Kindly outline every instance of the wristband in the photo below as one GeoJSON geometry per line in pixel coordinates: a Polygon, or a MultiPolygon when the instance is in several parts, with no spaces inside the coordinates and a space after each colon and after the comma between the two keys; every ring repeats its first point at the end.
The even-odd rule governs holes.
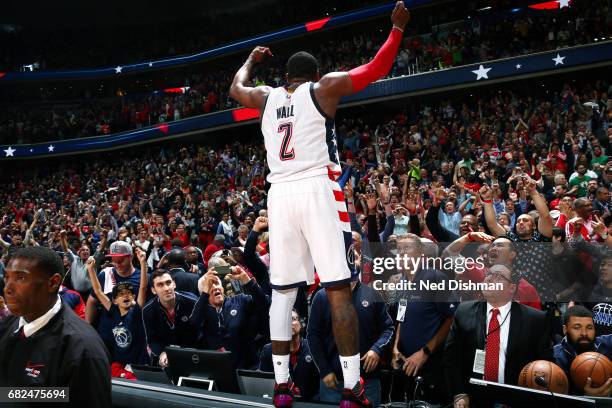
{"type": "Polygon", "coordinates": [[[352,82],[354,94],[366,88],[369,84],[382,78],[388,74],[392,67],[400,45],[403,31],[397,27],[394,26],[385,42],[381,47],[373,59],[368,63],[353,69],[348,72],[352,82]],[[396,27],[398,31],[395,31],[396,27]]]}
{"type": "Polygon", "coordinates": [[[487,204],[491,204],[492,202],[492,200],[488,199],[490,200],[484,200],[483,198],[482,202],[487,204]]]}
{"type": "Polygon", "coordinates": [[[402,33],[405,31],[403,29],[399,27],[394,25],[393,28],[393,29],[397,29],[398,30],[402,33]]]}

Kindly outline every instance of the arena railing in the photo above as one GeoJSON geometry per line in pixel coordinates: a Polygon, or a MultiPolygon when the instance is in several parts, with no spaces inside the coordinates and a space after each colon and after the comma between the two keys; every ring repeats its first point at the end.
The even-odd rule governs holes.
{"type": "MultiPolygon", "coordinates": [[[[415,95],[437,93],[449,90],[482,86],[534,77],[545,76],[612,65],[612,40],[598,43],[474,64],[378,81],[357,94],[345,98],[341,101],[340,108],[358,104],[367,104],[415,95]]],[[[150,127],[109,135],[25,145],[0,146],[0,160],[27,159],[110,150],[175,138],[253,123],[259,119],[259,111],[255,109],[238,108],[155,125],[150,127]]]]}

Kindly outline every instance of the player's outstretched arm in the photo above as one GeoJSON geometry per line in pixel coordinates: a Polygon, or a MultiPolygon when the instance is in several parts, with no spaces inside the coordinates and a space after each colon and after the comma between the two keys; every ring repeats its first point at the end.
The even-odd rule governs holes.
{"type": "Polygon", "coordinates": [[[268,47],[257,46],[251,53],[244,64],[237,72],[230,88],[230,96],[236,100],[245,107],[261,109],[263,107],[265,100],[271,89],[269,86],[252,87],[246,86],[251,76],[252,67],[263,59],[265,55],[273,55],[268,47]]]}
{"type": "Polygon", "coordinates": [[[327,74],[320,79],[317,85],[317,94],[329,98],[337,98],[361,91],[371,83],[376,81],[387,75],[391,68],[397,54],[404,30],[410,18],[410,14],[404,5],[402,1],[398,1],[391,15],[391,19],[393,26],[388,38],[379,50],[374,58],[368,63],[353,69],[348,72],[334,72],[327,74]]]}

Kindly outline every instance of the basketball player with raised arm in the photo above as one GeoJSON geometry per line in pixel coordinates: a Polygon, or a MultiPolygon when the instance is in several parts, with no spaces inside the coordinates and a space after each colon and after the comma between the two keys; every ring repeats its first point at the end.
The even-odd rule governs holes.
{"type": "Polygon", "coordinates": [[[391,15],[393,26],[388,38],[370,62],[346,72],[333,72],[320,77],[316,58],[305,52],[299,52],[291,56],[287,63],[287,86],[275,88],[266,86],[252,87],[247,86],[253,66],[272,53],[267,47],[256,47],[236,74],[229,94],[244,106],[261,110],[261,127],[267,152],[267,160],[270,171],[267,179],[271,184],[268,196],[270,247],[270,271],[273,290],[270,312],[270,329],[276,385],[273,403],[277,407],[290,407],[294,401],[289,373],[292,310],[299,286],[314,282],[315,267],[330,302],[334,337],[340,356],[344,385],[340,406],[345,408],[370,407],[360,375],[360,363],[357,316],[351,302],[350,282],[358,278],[346,258],[352,240],[349,219],[342,191],[335,179],[341,174],[334,123],[337,106],[342,97],[358,92],[387,75],[395,60],[405,27],[411,16],[402,1],[398,1],[391,15]]]}

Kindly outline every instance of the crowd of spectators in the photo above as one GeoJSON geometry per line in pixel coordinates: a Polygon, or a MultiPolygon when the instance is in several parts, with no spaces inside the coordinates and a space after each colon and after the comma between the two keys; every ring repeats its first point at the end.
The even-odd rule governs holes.
{"type": "MultiPolygon", "coordinates": [[[[457,27],[424,35],[406,36],[390,75],[392,77],[447,68],[477,62],[589,43],[596,39],[612,36],[612,11],[605,0],[601,0],[595,5],[578,2],[559,12],[538,12],[506,13],[470,17],[457,27]]],[[[45,107],[28,104],[7,106],[0,114],[0,141],[7,144],[59,140],[109,134],[236,107],[236,103],[227,94],[234,70],[215,69],[209,72],[196,73],[175,82],[189,88],[185,92],[173,93],[157,92],[95,100],[63,106],[56,103],[45,107]]],[[[313,51],[319,60],[321,72],[350,70],[375,54],[374,44],[381,44],[383,33],[375,30],[369,33],[346,34],[344,41],[336,36],[334,40],[322,41],[313,51]]],[[[286,56],[279,54],[271,63],[260,68],[254,80],[256,84],[278,86],[284,84],[284,66],[279,62],[286,61],[286,56]]]]}
{"type": "MultiPolygon", "coordinates": [[[[553,359],[567,372],[576,353],[595,349],[611,358],[612,310],[612,252],[612,211],[609,190],[612,179],[612,161],[608,155],[612,139],[612,85],[603,79],[582,86],[565,84],[552,91],[501,91],[490,96],[437,98],[435,104],[412,105],[384,121],[365,116],[339,117],[337,128],[344,171],[338,180],[344,188],[353,232],[352,260],[362,276],[353,296],[360,321],[359,336],[367,394],[373,402],[411,398],[417,371],[428,385],[421,388],[420,398],[440,402],[465,391],[465,342],[465,308],[481,295],[476,291],[449,291],[452,298],[415,301],[398,291],[379,291],[374,282],[382,277],[391,282],[414,279],[440,282],[452,277],[477,282],[507,282],[503,293],[526,305],[523,314],[543,336],[509,331],[522,342],[540,340],[517,351],[506,370],[514,376],[518,364],[537,359],[553,359]],[[416,259],[433,240],[446,259],[481,254],[486,267],[466,270],[393,270],[377,274],[375,258],[400,253],[416,259]],[[590,332],[576,335],[568,323],[571,318],[592,318],[590,332]],[[408,381],[388,389],[389,379],[383,368],[408,381]]],[[[0,275],[11,253],[24,246],[45,245],[62,255],[67,272],[63,294],[66,303],[95,327],[111,352],[114,376],[133,379],[129,364],[146,363],[172,365],[163,349],[170,344],[233,352],[235,367],[271,369],[267,313],[271,291],[268,274],[269,252],[266,215],[265,153],[261,143],[237,141],[221,148],[199,145],[171,148],[152,148],[136,154],[103,157],[63,164],[57,169],[42,171],[32,178],[12,176],[0,193],[0,244],[4,247],[0,275]],[[228,265],[232,267],[227,274],[219,273],[228,265]]],[[[331,332],[326,298],[316,282],[302,291],[294,314],[291,374],[303,398],[330,401],[341,374],[331,332]]],[[[610,396],[612,386],[575,388],[572,393],[610,396]]],[[[10,314],[0,300],[0,321],[10,314]]],[[[484,299],[494,304],[491,293],[483,291],[484,299]]],[[[519,311],[512,309],[512,326],[519,311]]],[[[517,380],[506,376],[507,384],[517,380]]]]}

